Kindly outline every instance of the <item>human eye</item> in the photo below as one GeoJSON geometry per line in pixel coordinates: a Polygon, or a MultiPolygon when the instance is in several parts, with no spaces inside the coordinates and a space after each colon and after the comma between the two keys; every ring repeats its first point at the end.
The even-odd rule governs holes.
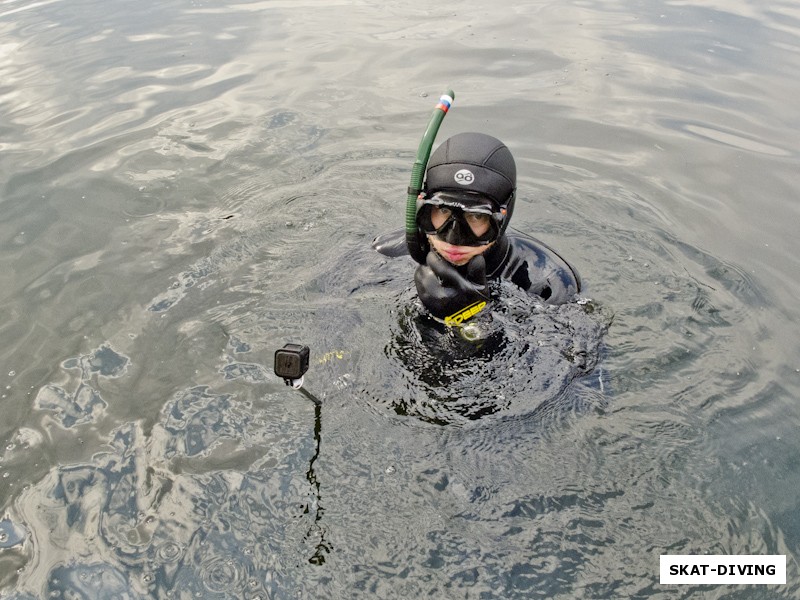
{"type": "Polygon", "coordinates": [[[467,213],[466,218],[467,222],[471,225],[487,225],[489,222],[490,216],[486,214],[480,213],[467,213]]]}
{"type": "Polygon", "coordinates": [[[437,229],[441,227],[450,217],[451,211],[449,208],[437,206],[432,206],[430,216],[431,222],[434,228],[437,229]]]}
{"type": "Polygon", "coordinates": [[[438,207],[434,207],[434,213],[444,218],[448,218],[452,213],[452,209],[448,207],[444,206],[440,206],[438,207]]]}

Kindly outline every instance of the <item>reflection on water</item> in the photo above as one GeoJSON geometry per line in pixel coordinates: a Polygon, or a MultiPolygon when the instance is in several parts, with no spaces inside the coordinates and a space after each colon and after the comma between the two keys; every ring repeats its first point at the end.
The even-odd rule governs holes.
{"type": "Polygon", "coordinates": [[[14,1],[0,6],[0,409],[0,595],[4,598],[367,598],[382,597],[503,598],[734,597],[796,597],[800,594],[797,441],[800,348],[797,341],[797,113],[791,101],[797,94],[800,11],[794,2],[610,2],[429,5],[365,2],[120,3],[14,1]],[[518,159],[521,186],[513,226],[556,247],[583,273],[590,302],[550,308],[505,288],[478,345],[436,328],[416,303],[411,261],[380,256],[368,247],[374,235],[400,226],[409,168],[434,97],[450,84],[458,96],[440,136],[477,128],[505,140],[518,159]],[[658,585],[658,555],[663,554],[787,554],[788,584],[769,588],[666,588],[658,585]],[[318,406],[271,375],[272,355],[287,341],[306,343],[313,350],[307,388],[322,401],[318,406]]]}
{"type": "Polygon", "coordinates": [[[39,389],[34,402],[36,409],[55,412],[63,427],[69,428],[96,420],[98,414],[108,405],[91,385],[93,375],[105,378],[117,378],[124,375],[129,359],[117,353],[106,344],[95,350],[91,354],[69,359],[62,363],[62,368],[70,370],[80,371],[80,380],[74,392],[70,393],[60,386],[51,383],[39,389]]]}

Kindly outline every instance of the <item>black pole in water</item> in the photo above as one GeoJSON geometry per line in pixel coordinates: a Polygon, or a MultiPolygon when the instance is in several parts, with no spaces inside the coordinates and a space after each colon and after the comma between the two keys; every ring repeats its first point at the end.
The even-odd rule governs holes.
{"type": "Polygon", "coordinates": [[[315,545],[315,553],[307,560],[310,564],[321,565],[325,563],[325,555],[331,553],[332,545],[326,539],[327,531],[321,522],[325,510],[322,504],[321,485],[316,473],[314,466],[320,455],[321,437],[321,403],[311,394],[306,395],[315,402],[315,425],[314,429],[315,453],[309,463],[309,467],[306,476],[308,482],[314,488],[315,498],[315,510],[314,521],[306,534],[305,539],[309,538],[312,533],[316,533],[318,539],[315,545]]]}
{"type": "Polygon", "coordinates": [[[317,407],[321,407],[322,403],[319,399],[310,392],[303,387],[300,387],[299,390],[301,393],[313,402],[314,402],[317,407]]]}

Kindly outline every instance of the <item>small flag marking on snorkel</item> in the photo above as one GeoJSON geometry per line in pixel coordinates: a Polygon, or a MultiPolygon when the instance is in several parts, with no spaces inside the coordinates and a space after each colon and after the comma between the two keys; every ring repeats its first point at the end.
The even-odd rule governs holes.
{"type": "Polygon", "coordinates": [[[441,95],[439,102],[435,108],[440,109],[445,113],[447,113],[453,101],[453,98],[447,95],[441,95]]]}

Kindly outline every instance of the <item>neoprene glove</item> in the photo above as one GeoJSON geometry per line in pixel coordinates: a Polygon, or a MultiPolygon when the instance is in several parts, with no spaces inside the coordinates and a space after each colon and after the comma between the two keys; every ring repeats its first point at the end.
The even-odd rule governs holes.
{"type": "Polygon", "coordinates": [[[433,315],[444,320],[448,324],[459,324],[478,314],[487,304],[489,300],[485,261],[482,255],[475,256],[467,265],[466,276],[462,275],[457,268],[432,251],[427,254],[426,265],[420,265],[415,272],[415,282],[420,300],[433,315]]]}

